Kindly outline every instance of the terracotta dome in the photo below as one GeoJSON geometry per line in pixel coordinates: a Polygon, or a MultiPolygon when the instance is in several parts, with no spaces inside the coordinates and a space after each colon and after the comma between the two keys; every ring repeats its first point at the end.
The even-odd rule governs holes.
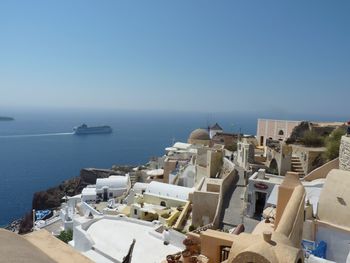
{"type": "Polygon", "coordinates": [[[204,129],[198,129],[194,130],[191,134],[190,133],[189,140],[210,140],[210,138],[208,132],[204,129]]]}

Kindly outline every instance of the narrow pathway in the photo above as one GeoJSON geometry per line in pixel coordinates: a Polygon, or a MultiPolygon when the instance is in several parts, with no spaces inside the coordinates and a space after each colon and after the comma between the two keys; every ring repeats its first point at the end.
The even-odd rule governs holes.
{"type": "Polygon", "coordinates": [[[221,223],[220,228],[224,229],[224,230],[232,228],[242,223],[245,225],[246,232],[251,232],[254,228],[258,221],[244,216],[245,205],[244,198],[246,187],[244,177],[244,173],[243,169],[238,171],[239,176],[233,181],[232,186],[225,196],[223,202],[222,215],[221,213],[220,221],[221,223]]]}

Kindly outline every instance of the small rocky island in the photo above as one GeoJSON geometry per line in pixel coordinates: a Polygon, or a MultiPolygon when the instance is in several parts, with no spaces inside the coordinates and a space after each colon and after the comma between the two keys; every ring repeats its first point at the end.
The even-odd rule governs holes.
{"type": "Polygon", "coordinates": [[[12,117],[0,116],[0,121],[12,121],[15,119],[12,117]]]}

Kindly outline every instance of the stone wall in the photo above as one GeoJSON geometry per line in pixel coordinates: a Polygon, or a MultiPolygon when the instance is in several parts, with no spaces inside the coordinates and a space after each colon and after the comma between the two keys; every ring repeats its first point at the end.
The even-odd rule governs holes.
{"type": "Polygon", "coordinates": [[[207,174],[209,178],[213,178],[214,177],[219,173],[221,168],[223,164],[223,151],[214,151],[210,150],[212,151],[207,151],[207,174]]]}
{"type": "Polygon", "coordinates": [[[339,169],[339,157],[328,162],[312,171],[304,177],[304,180],[307,181],[312,181],[318,179],[325,178],[332,169],[339,169]]]}
{"type": "Polygon", "coordinates": [[[222,178],[223,179],[220,190],[218,203],[216,208],[215,215],[213,222],[213,225],[215,229],[219,228],[220,224],[220,221],[222,213],[223,204],[224,198],[227,193],[230,189],[230,188],[235,187],[236,184],[238,180],[234,180],[238,178],[238,174],[233,163],[230,161],[226,159],[224,159],[224,163],[223,167],[227,174],[223,175],[222,178]]]}
{"type": "Polygon", "coordinates": [[[339,168],[343,170],[350,171],[350,137],[344,136],[343,136],[341,140],[340,148],[339,153],[339,168]]]}
{"type": "Polygon", "coordinates": [[[205,167],[207,166],[207,153],[208,149],[206,148],[199,148],[198,150],[197,148],[196,164],[200,166],[205,167]]]}
{"type": "Polygon", "coordinates": [[[210,223],[214,221],[215,213],[217,209],[219,197],[219,193],[204,191],[206,192],[199,191],[195,191],[193,195],[192,214],[192,224],[196,227],[202,226],[210,223]]]}

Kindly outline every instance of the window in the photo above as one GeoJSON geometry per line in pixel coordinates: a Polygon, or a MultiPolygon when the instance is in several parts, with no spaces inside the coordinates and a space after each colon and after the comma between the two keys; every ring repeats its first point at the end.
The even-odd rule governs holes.
{"type": "Polygon", "coordinates": [[[230,252],[231,247],[227,246],[220,246],[220,262],[222,262],[228,259],[229,254],[230,252]]]}
{"type": "Polygon", "coordinates": [[[137,209],[134,209],[134,215],[137,215],[137,209]]]}
{"type": "Polygon", "coordinates": [[[284,134],[283,130],[279,130],[279,131],[278,135],[283,136],[284,134]]]}
{"type": "Polygon", "coordinates": [[[160,204],[160,206],[166,207],[166,205],[165,201],[161,201],[160,204]]]}
{"type": "Polygon", "coordinates": [[[109,194],[109,197],[113,197],[113,193],[111,191],[109,194]]]}

